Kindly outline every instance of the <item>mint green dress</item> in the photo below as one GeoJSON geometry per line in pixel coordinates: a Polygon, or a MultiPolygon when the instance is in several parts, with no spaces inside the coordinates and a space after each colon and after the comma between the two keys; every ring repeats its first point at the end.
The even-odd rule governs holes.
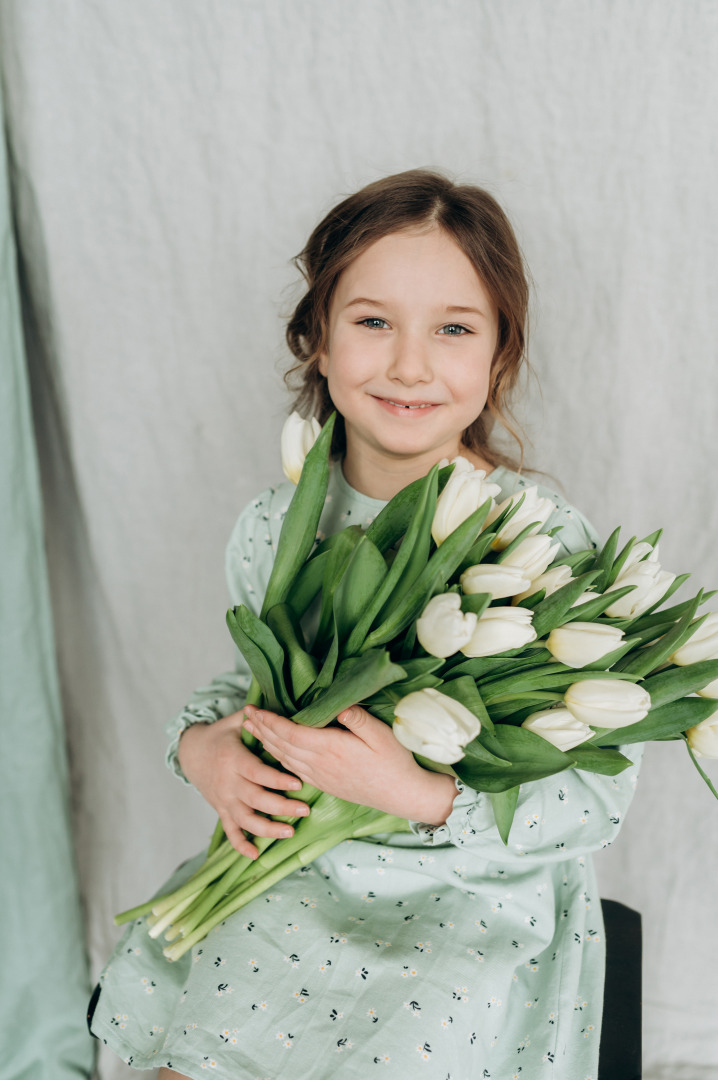
{"type": "MultiPolygon", "coordinates": [[[[140,920],[129,927],[101,975],[101,991],[92,1024],[93,1032],[136,1069],[167,1066],[194,1078],[212,1076],[228,1080],[405,1080],[408,1076],[437,1080],[597,1080],[605,957],[604,932],[591,852],[613,842],[634,792],[641,748],[629,746],[635,765],[614,778],[573,770],[523,787],[507,848],[499,839],[489,799],[458,782],[452,814],[439,828],[413,821],[412,832],[344,842],[229,918],[180,961],[168,963],[140,920]]],[[[232,602],[259,610],[293,485],[283,483],[260,494],[241,514],[227,547],[227,572],[232,602]]],[[[250,680],[241,656],[235,670],[199,690],[170,727],[169,765],[182,777],[176,754],[179,735],[191,723],[216,720],[241,708],[250,680]]],[[[352,490],[335,464],[319,532],[326,536],[350,524],[368,525],[384,504],[352,490]]],[[[583,516],[557,495],[539,487],[557,506],[548,526],[563,525],[559,538],[568,552],[596,545],[596,535],[583,516]]],[[[490,475],[505,496],[530,483],[500,467],[490,475]]],[[[201,862],[201,854],[179,869],[172,881],[178,884],[201,862]]]]}

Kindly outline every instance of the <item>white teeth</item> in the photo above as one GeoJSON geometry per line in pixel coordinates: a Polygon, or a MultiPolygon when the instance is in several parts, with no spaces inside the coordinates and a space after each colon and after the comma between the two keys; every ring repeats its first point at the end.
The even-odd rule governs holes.
{"type": "Polygon", "coordinates": [[[389,403],[395,406],[409,409],[413,409],[430,407],[431,403],[427,403],[418,405],[406,405],[402,403],[398,403],[393,401],[389,401],[389,403]]]}

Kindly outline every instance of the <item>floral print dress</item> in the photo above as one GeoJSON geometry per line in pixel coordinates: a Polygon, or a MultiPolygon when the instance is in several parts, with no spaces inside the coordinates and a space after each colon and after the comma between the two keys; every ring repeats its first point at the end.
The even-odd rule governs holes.
{"type": "MultiPolygon", "coordinates": [[[[613,842],[635,789],[641,747],[625,749],[635,765],[614,778],[573,770],[522,787],[508,846],[499,839],[489,799],[457,781],[457,793],[449,820],[438,828],[412,821],[412,832],[343,842],[223,922],[178,962],[169,963],[140,920],[130,925],[103,972],[91,1029],[129,1064],[140,1070],[166,1066],[198,1079],[209,1075],[226,1080],[406,1080],[407,1076],[438,1080],[597,1080],[605,955],[601,909],[590,853],[613,842]]],[[[226,550],[231,599],[259,611],[282,521],[294,488],[284,483],[263,493],[242,513],[226,550]]],[[[215,720],[241,708],[250,678],[240,656],[237,669],[198,691],[170,726],[169,765],[182,777],[176,753],[179,736],[190,723],[215,720]]],[[[335,464],[319,532],[326,536],[349,524],[367,525],[384,505],[351,489],[335,464]]],[[[596,536],[584,518],[553,492],[538,489],[557,504],[547,527],[564,526],[558,537],[569,552],[596,545],[596,536]]],[[[491,474],[505,498],[528,482],[500,467],[491,474]]],[[[203,859],[202,854],[181,867],[168,885],[179,885],[203,859]]]]}

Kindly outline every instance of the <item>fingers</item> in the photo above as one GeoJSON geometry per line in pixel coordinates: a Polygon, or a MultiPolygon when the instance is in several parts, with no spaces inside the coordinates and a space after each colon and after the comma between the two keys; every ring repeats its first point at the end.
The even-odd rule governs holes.
{"type": "Polygon", "coordinates": [[[366,710],[356,704],[340,713],[336,718],[340,723],[364,742],[373,747],[377,747],[381,745],[390,729],[385,723],[379,720],[366,710]]]}
{"type": "Polygon", "coordinates": [[[244,726],[251,734],[256,735],[260,738],[266,749],[270,749],[267,743],[267,739],[288,745],[299,750],[308,750],[317,746],[317,737],[321,738],[322,731],[309,727],[303,727],[286,718],[265,710],[260,711],[251,706],[245,708],[246,718],[244,726]]]}
{"type": "Polygon", "coordinates": [[[301,789],[302,783],[298,778],[255,759],[256,760],[246,767],[244,774],[247,779],[264,788],[271,788],[283,791],[297,791],[301,789]]]}

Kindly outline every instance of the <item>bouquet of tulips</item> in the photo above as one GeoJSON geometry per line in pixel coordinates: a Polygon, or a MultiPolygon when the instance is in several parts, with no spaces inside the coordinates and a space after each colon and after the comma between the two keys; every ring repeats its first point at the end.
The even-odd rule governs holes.
{"type": "MultiPolygon", "coordinates": [[[[682,740],[707,785],[718,796],[695,756],[718,757],[718,613],[697,616],[697,610],[713,593],[661,608],[687,578],[663,572],[657,558],[658,533],[619,548],[617,528],[600,553],[592,549],[562,556],[553,531],[542,531],[555,506],[530,487],[495,505],[499,488],[461,457],[407,486],[392,499],[365,531],[354,525],[317,543],[317,528],[328,485],[333,416],[319,433],[292,417],[283,437],[284,460],[291,456],[287,438],[298,446],[290,473],[298,486],[286,515],[260,616],[241,606],[227,612],[229,631],[254,675],[248,700],[307,725],[323,726],[356,702],[384,721],[424,767],[452,772],[474,790],[489,793],[500,837],[507,843],[520,786],[573,767],[614,776],[631,764],[616,746],[654,740],[682,740]]],[[[117,916],[118,924],[145,915],[153,938],[165,933],[167,959],[176,960],[220,922],[287,875],[345,839],[408,830],[407,821],[304,787],[293,795],[312,805],[308,819],[290,819],[296,832],[288,839],[255,838],[260,857],[254,861],[233,851],[219,823],[202,866],[179,889],[117,916]]],[[[272,761],[246,731],[246,744],[272,761]]]]}

